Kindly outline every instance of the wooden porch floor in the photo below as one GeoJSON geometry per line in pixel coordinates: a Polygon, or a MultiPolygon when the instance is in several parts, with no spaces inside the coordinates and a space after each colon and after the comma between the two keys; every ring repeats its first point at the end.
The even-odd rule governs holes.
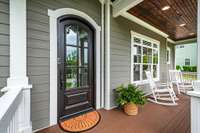
{"type": "MultiPolygon", "coordinates": [[[[180,95],[182,96],[179,96],[178,106],[173,107],[157,105],[152,103],[148,103],[144,106],[139,108],[139,114],[136,116],[129,116],[125,115],[121,110],[115,109],[109,111],[103,110],[105,109],[99,110],[99,111],[101,115],[101,120],[99,124],[97,126],[90,130],[85,132],[86,133],[190,133],[190,99],[189,97],[185,95],[180,95]]],[[[36,133],[64,133],[59,127],[58,125],[42,130],[36,133]]]]}

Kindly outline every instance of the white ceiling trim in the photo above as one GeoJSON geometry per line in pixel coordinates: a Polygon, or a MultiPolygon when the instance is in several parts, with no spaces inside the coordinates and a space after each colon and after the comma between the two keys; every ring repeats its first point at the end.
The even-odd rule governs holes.
{"type": "Polygon", "coordinates": [[[181,40],[179,41],[175,41],[175,44],[178,44],[190,42],[197,41],[197,38],[192,38],[190,39],[181,40]]]}
{"type": "Polygon", "coordinates": [[[171,43],[176,44],[176,41],[171,40],[173,39],[167,38],[167,41],[171,43]]]}
{"type": "Polygon", "coordinates": [[[121,13],[125,12],[131,8],[142,2],[144,0],[115,0],[113,3],[113,17],[119,17],[117,16],[121,15],[121,13]]]}
{"type": "MultiPolygon", "coordinates": [[[[144,27],[162,36],[166,38],[170,37],[169,36],[169,35],[165,33],[151,25],[140,19],[127,12],[124,12],[120,14],[122,16],[140,25],[143,27],[144,27]]],[[[172,41],[174,40],[169,39],[172,41]]]]}

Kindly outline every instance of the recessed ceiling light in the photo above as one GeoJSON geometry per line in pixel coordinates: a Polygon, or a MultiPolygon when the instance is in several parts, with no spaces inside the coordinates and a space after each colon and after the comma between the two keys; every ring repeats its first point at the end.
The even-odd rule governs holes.
{"type": "Polygon", "coordinates": [[[179,25],[181,27],[183,27],[187,24],[184,23],[179,25]]]}
{"type": "Polygon", "coordinates": [[[164,6],[162,9],[162,11],[165,11],[170,9],[170,6],[164,6]]]}
{"type": "Polygon", "coordinates": [[[189,33],[189,35],[194,35],[196,33],[191,32],[193,33],[189,33]]]}

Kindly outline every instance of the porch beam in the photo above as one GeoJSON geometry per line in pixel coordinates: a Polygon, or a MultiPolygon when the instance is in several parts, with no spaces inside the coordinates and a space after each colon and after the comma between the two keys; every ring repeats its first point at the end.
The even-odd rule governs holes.
{"type": "Polygon", "coordinates": [[[115,0],[113,3],[113,17],[118,17],[120,14],[125,12],[131,8],[142,2],[144,0],[115,0]]]}

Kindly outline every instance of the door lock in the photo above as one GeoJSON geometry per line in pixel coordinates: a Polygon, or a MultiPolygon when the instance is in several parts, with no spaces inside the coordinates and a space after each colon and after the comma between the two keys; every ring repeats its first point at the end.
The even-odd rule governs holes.
{"type": "Polygon", "coordinates": [[[57,63],[60,64],[61,64],[61,58],[57,58],[57,63]]]}

